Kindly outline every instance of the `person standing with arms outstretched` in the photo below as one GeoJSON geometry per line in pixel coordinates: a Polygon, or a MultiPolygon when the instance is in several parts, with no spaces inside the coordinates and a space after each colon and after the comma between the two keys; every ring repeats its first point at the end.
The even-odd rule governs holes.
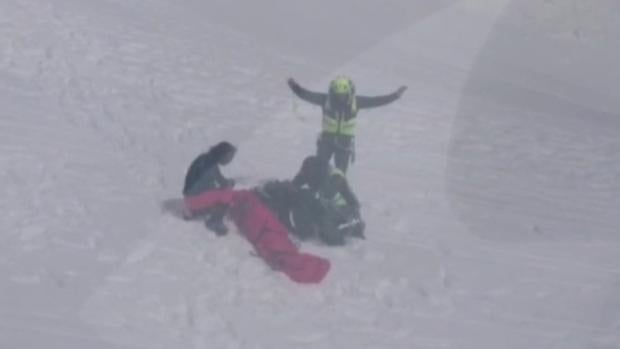
{"type": "Polygon", "coordinates": [[[320,106],[323,112],[322,131],[317,142],[317,158],[329,163],[333,155],[335,166],[345,174],[349,164],[353,159],[356,118],[359,110],[386,105],[400,98],[407,88],[403,86],[393,93],[381,96],[356,96],[354,82],[349,77],[339,76],[330,82],[328,93],[310,91],[298,84],[293,78],[289,78],[287,82],[292,91],[300,98],[312,104],[320,106]]]}

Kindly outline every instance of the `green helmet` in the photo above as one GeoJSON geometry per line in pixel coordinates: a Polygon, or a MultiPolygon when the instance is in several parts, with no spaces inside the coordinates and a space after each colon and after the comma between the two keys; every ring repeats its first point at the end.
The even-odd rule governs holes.
{"type": "Polygon", "coordinates": [[[339,76],[330,82],[329,89],[329,95],[332,102],[347,104],[347,105],[352,103],[355,93],[355,87],[351,79],[343,76],[339,76]]]}

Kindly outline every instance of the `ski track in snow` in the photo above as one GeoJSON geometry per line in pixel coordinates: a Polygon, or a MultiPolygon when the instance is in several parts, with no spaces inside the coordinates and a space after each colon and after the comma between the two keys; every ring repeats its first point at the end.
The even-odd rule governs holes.
{"type": "MultiPolygon", "coordinates": [[[[36,1],[19,0],[0,3],[0,129],[0,180],[7,184],[1,189],[0,250],[0,347],[125,348],[331,348],[619,348],[620,328],[618,241],[547,240],[506,243],[481,239],[458,220],[446,194],[446,161],[458,99],[480,49],[508,1],[497,2],[483,13],[467,7],[475,1],[462,1],[395,33],[339,66],[326,68],[313,64],[311,59],[283,55],[227,27],[178,20],[184,13],[161,0],[152,2],[36,1]],[[234,234],[220,239],[207,232],[200,222],[182,222],[158,207],[165,200],[176,197],[185,168],[196,153],[225,137],[240,146],[238,158],[225,173],[251,176],[250,181],[293,176],[304,156],[314,151],[320,111],[300,103],[293,112],[284,77],[302,70],[312,86],[321,89],[335,73],[346,72],[357,78],[359,88],[376,85],[369,93],[380,93],[402,82],[410,86],[404,99],[380,111],[363,111],[359,117],[358,157],[351,171],[351,181],[359,193],[368,225],[368,239],[337,250],[309,243],[301,248],[329,258],[334,266],[324,284],[309,287],[296,285],[268,268],[253,255],[247,242],[234,234]]],[[[549,214],[548,221],[564,219],[549,214]]]]}

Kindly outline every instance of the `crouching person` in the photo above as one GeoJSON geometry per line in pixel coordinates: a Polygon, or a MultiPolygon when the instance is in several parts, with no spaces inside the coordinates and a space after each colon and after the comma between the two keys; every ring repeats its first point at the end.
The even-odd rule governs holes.
{"type": "Polygon", "coordinates": [[[295,231],[300,232],[302,239],[316,235],[325,243],[329,245],[343,245],[348,237],[364,238],[365,224],[361,218],[359,201],[351,189],[343,172],[314,156],[310,156],[305,159],[299,172],[294,178],[292,184],[304,194],[298,202],[304,202],[304,208],[299,210],[297,220],[305,223],[303,227],[299,225],[295,231]]]}
{"type": "MultiPolygon", "coordinates": [[[[233,180],[225,178],[220,171],[220,166],[224,166],[230,163],[233,159],[236,153],[236,148],[228,142],[223,141],[210,148],[209,151],[201,154],[193,161],[187,171],[184,184],[183,192],[184,198],[200,195],[204,193],[218,189],[232,188],[235,184],[233,180]]],[[[227,208],[226,204],[222,203],[198,212],[193,212],[187,211],[184,215],[186,219],[191,219],[197,216],[204,218],[206,227],[221,236],[226,234],[228,230],[224,222],[227,208]]]]}

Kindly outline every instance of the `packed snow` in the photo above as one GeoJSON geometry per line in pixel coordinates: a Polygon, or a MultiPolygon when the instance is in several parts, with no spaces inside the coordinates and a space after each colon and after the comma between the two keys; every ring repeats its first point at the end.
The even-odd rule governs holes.
{"type": "Polygon", "coordinates": [[[297,348],[620,349],[620,103],[616,85],[620,78],[620,6],[616,0],[394,0],[288,1],[156,0],[2,0],[0,8],[0,210],[0,348],[135,348],[297,348]],[[329,259],[333,268],[321,285],[297,285],[256,258],[249,243],[236,233],[219,239],[199,222],[180,221],[165,204],[180,197],[184,173],[193,157],[223,139],[238,145],[239,153],[225,172],[249,188],[271,178],[292,178],[305,156],[314,153],[321,111],[294,98],[284,82],[291,76],[312,90],[325,91],[330,80],[341,73],[353,77],[360,94],[390,93],[402,84],[410,89],[392,105],[359,113],[356,159],[348,176],[362,203],[367,239],[336,248],[305,241],[299,248],[329,259]]]}

